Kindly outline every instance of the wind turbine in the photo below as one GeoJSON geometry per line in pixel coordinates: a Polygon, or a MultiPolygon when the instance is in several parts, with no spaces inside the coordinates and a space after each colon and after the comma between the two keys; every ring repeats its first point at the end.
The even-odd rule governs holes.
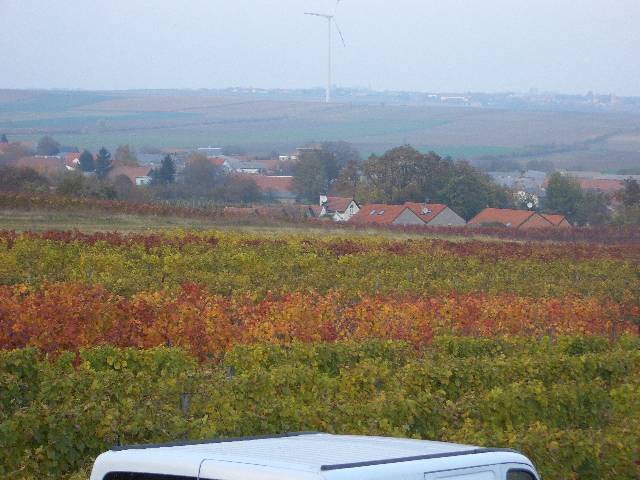
{"type": "Polygon", "coordinates": [[[306,12],[305,15],[313,16],[323,18],[327,20],[328,32],[328,71],[326,91],[326,97],[325,99],[326,103],[330,103],[331,99],[332,77],[332,24],[335,24],[337,30],[340,36],[343,46],[347,47],[342,33],[335,19],[335,14],[340,0],[336,1],[336,9],[333,15],[324,14],[318,13],[306,12]]]}

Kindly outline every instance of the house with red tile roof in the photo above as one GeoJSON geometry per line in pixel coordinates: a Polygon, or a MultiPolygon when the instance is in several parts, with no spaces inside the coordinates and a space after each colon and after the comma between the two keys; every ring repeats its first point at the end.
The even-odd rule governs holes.
{"type": "Polygon", "coordinates": [[[67,170],[64,159],[58,156],[37,156],[23,157],[12,162],[12,165],[16,167],[30,168],[40,173],[50,173],[67,170]]]}
{"type": "Polygon", "coordinates": [[[120,176],[126,176],[134,185],[138,186],[149,185],[151,182],[151,168],[147,166],[148,167],[138,166],[140,167],[132,166],[118,166],[111,168],[107,175],[107,180],[113,181],[120,176]]]}
{"type": "Polygon", "coordinates": [[[263,194],[281,203],[295,203],[297,196],[293,190],[293,176],[275,176],[253,175],[247,175],[256,182],[257,185],[263,194]]]}
{"type": "Polygon", "coordinates": [[[408,207],[421,218],[424,223],[431,226],[463,226],[467,224],[464,219],[446,205],[442,204],[433,204],[409,202],[405,202],[404,205],[408,207]]]}
{"type": "Polygon", "coordinates": [[[600,179],[580,178],[576,178],[582,189],[607,194],[613,194],[625,188],[624,180],[610,179],[600,179]]]}
{"type": "Polygon", "coordinates": [[[320,216],[325,217],[330,217],[335,221],[342,222],[349,221],[353,215],[354,215],[358,212],[360,208],[357,202],[352,198],[321,195],[320,198],[320,205],[321,207],[320,216]]]}
{"type": "Polygon", "coordinates": [[[569,222],[565,216],[558,214],[545,214],[541,214],[544,218],[555,226],[561,228],[572,228],[572,224],[569,222]]]}
{"type": "Polygon", "coordinates": [[[488,226],[501,225],[506,227],[518,229],[547,228],[554,226],[551,222],[536,212],[523,210],[508,209],[486,208],[479,213],[467,223],[471,226],[488,226]]]}
{"type": "Polygon", "coordinates": [[[371,204],[367,204],[361,206],[359,211],[350,219],[349,223],[360,225],[424,225],[423,220],[410,208],[405,205],[371,204]]]}

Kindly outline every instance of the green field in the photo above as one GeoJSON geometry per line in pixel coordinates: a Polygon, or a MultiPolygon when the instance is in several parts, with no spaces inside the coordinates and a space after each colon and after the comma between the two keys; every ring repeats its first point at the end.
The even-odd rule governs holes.
{"type": "Polygon", "coordinates": [[[472,159],[489,155],[528,154],[522,160],[550,158],[565,168],[581,165],[589,169],[612,170],[631,167],[640,162],[640,152],[637,147],[640,128],[640,116],[624,113],[598,113],[519,111],[463,107],[442,107],[392,104],[339,103],[331,104],[252,97],[223,97],[207,91],[136,91],[114,92],[0,91],[0,131],[8,134],[11,139],[35,142],[45,134],[53,135],[62,144],[95,150],[101,146],[113,149],[122,143],[136,147],[189,148],[200,146],[241,146],[250,153],[265,154],[273,151],[286,152],[307,142],[344,140],[354,144],[366,156],[372,153],[381,153],[397,145],[410,144],[420,149],[454,157],[472,159]],[[563,148],[562,154],[543,154],[543,147],[563,148]]]}

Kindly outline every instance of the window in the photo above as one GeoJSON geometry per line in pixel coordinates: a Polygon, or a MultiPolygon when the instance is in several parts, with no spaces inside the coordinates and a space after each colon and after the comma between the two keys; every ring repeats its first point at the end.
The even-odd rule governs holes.
{"type": "Polygon", "coordinates": [[[507,480],[536,480],[534,476],[530,471],[516,469],[512,469],[507,472],[507,480]]]}
{"type": "Polygon", "coordinates": [[[385,211],[384,210],[380,210],[378,213],[378,215],[384,215],[385,211]]]}
{"type": "Polygon", "coordinates": [[[102,480],[196,480],[196,477],[181,476],[164,474],[145,473],[123,472],[109,472],[102,480]]]}
{"type": "Polygon", "coordinates": [[[375,212],[377,211],[373,210],[368,214],[370,215],[374,215],[377,213],[375,212]]]}

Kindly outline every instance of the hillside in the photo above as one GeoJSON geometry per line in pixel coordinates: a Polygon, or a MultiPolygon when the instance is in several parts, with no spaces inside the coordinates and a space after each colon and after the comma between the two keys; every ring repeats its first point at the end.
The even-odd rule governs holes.
{"type": "Polygon", "coordinates": [[[59,91],[0,91],[0,130],[15,140],[33,141],[45,134],[50,134],[63,144],[93,149],[103,145],[111,149],[122,143],[138,147],[188,148],[198,146],[240,146],[252,153],[268,153],[272,151],[288,151],[310,140],[346,140],[357,146],[363,154],[378,153],[397,145],[409,143],[422,150],[434,150],[440,154],[473,159],[489,155],[520,155],[525,159],[551,158],[559,167],[610,170],[636,167],[640,161],[640,115],[628,113],[610,113],[523,111],[482,108],[360,103],[337,103],[329,105],[303,100],[284,100],[262,95],[221,95],[208,91],[135,91],[113,92],[59,91]]]}

